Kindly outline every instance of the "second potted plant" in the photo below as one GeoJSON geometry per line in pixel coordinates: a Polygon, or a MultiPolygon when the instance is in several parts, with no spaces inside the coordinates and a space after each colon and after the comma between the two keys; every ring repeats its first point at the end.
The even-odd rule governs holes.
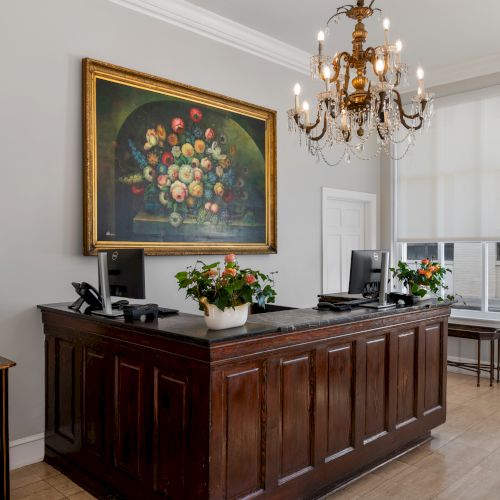
{"type": "MultiPolygon", "coordinates": [[[[432,261],[431,259],[425,258],[420,261],[415,267],[411,267],[405,262],[399,261],[397,267],[390,269],[394,278],[398,279],[407,289],[409,294],[416,300],[423,299],[429,292],[437,296],[441,289],[448,290],[448,286],[445,283],[445,279],[446,273],[452,273],[450,269],[443,267],[437,262],[432,261]]],[[[452,301],[454,300],[454,296],[447,294],[445,298],[452,301]]],[[[436,300],[441,301],[445,300],[439,295],[436,300]]]]}

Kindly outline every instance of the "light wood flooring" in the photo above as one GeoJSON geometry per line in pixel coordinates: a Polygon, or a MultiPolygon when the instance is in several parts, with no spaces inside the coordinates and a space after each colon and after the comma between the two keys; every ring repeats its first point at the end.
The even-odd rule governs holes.
{"type": "MultiPolygon", "coordinates": [[[[489,388],[487,379],[482,379],[482,386],[477,389],[474,377],[448,373],[448,411],[447,422],[432,432],[434,439],[428,443],[354,482],[340,491],[326,496],[326,500],[385,500],[394,499],[407,500],[444,499],[463,500],[500,500],[500,383],[489,388]]],[[[38,463],[11,472],[11,500],[25,499],[54,500],[69,498],[73,500],[85,500],[95,498],[46,463],[38,463]]]]}

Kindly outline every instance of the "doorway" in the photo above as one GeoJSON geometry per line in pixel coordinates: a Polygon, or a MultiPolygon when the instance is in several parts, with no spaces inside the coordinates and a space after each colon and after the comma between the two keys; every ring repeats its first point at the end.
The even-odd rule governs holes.
{"type": "Polygon", "coordinates": [[[322,289],[323,293],[348,292],[351,255],[352,250],[367,249],[376,249],[376,194],[341,190],[324,187],[322,195],[322,260],[323,278],[322,289]]]}

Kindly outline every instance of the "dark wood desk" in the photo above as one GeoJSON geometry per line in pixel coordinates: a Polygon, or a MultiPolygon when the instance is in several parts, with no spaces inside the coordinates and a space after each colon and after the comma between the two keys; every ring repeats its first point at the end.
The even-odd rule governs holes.
{"type": "Polygon", "coordinates": [[[0,356],[1,391],[0,412],[0,461],[1,473],[0,494],[2,499],[10,499],[10,481],[9,476],[10,472],[9,461],[9,443],[8,420],[8,369],[16,365],[16,363],[6,358],[0,356]]]}
{"type": "Polygon", "coordinates": [[[446,417],[446,354],[449,305],[426,302],[413,307],[381,312],[360,308],[346,314],[304,309],[252,315],[245,327],[215,332],[207,330],[201,316],[182,314],[147,324],[87,316],[68,310],[65,304],[41,306],[46,340],[46,408],[45,459],[98,496],[122,494],[125,498],[220,499],[259,496],[263,498],[312,498],[330,490],[429,439],[431,429],[443,423],[446,417]]]}
{"type": "Polygon", "coordinates": [[[498,383],[500,380],[500,326],[489,326],[483,322],[476,322],[468,320],[462,320],[455,318],[450,320],[448,334],[449,337],[471,339],[477,341],[477,362],[473,363],[448,360],[448,365],[462,369],[476,372],[477,376],[477,386],[480,387],[480,381],[481,371],[485,371],[489,373],[490,377],[490,386],[493,386],[495,366],[495,340],[498,344],[497,379],[498,383]],[[484,364],[481,361],[481,341],[488,341],[490,344],[490,364],[484,364]]]}

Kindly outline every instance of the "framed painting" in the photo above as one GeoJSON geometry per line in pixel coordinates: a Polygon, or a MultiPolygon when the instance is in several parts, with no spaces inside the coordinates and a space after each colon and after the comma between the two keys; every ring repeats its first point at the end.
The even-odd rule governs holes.
{"type": "Polygon", "coordinates": [[[84,252],[87,256],[108,248],[143,248],[148,255],[162,255],[244,253],[276,253],[276,115],[275,111],[179,83],[90,59],[83,59],[84,170],[84,252]]]}

